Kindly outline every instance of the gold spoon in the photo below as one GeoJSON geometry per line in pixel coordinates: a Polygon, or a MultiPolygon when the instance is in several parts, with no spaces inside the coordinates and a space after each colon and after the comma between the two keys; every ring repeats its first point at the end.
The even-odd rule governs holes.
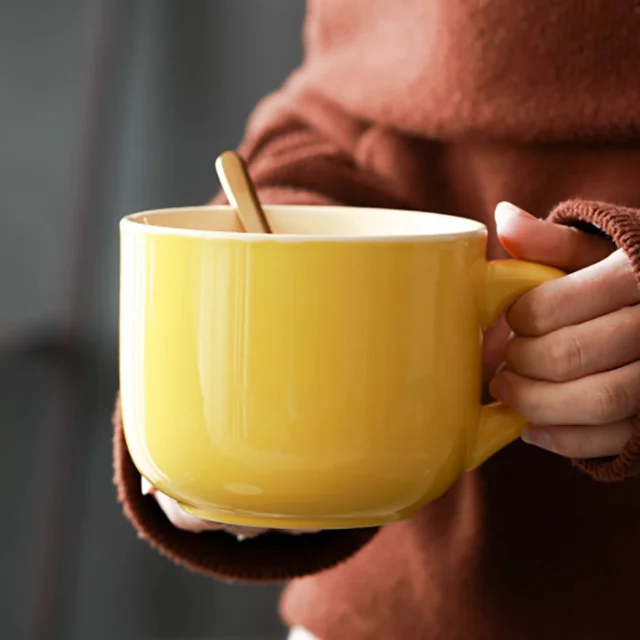
{"type": "Polygon", "coordinates": [[[235,151],[225,151],[216,159],[215,168],[225,194],[229,202],[235,209],[247,233],[272,233],[271,227],[259,202],[255,188],[249,176],[244,160],[235,151]]]}

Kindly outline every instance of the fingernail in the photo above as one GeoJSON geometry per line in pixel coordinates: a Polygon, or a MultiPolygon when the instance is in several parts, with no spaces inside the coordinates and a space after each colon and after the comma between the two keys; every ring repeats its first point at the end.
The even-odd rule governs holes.
{"type": "Polygon", "coordinates": [[[495,372],[494,377],[497,377],[501,372],[505,370],[506,366],[506,362],[502,362],[497,368],[495,372]]]}
{"type": "Polygon", "coordinates": [[[551,435],[548,430],[538,427],[525,427],[521,435],[521,439],[526,443],[551,452],[555,452],[553,441],[551,435]]]}
{"type": "Polygon", "coordinates": [[[141,489],[142,495],[152,495],[154,494],[156,490],[153,486],[146,478],[142,477],[141,478],[141,489]]]}
{"type": "Polygon", "coordinates": [[[507,201],[503,201],[498,203],[495,210],[496,214],[503,215],[507,216],[507,215],[511,216],[518,215],[520,211],[518,207],[507,201]]]}
{"type": "Polygon", "coordinates": [[[524,210],[517,206],[507,201],[502,201],[496,206],[495,213],[498,216],[511,217],[518,216],[522,216],[538,220],[533,216],[524,210]]]}

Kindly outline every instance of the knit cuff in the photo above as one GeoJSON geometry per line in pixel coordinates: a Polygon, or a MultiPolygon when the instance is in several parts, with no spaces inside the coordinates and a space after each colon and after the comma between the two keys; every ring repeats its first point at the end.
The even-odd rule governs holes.
{"type": "Polygon", "coordinates": [[[138,531],[139,537],[146,540],[156,549],[175,562],[195,571],[226,579],[250,582],[278,582],[318,572],[336,565],[349,557],[368,542],[378,531],[374,528],[324,531],[317,533],[292,535],[272,532],[241,541],[224,531],[193,533],[175,528],[166,517],[153,497],[142,495],[141,478],[129,455],[124,438],[119,400],[113,417],[114,431],[113,448],[114,470],[114,482],[126,516],[138,531]]]}
{"type": "MultiPolygon", "coordinates": [[[[611,238],[618,248],[623,250],[631,262],[637,280],[640,286],[640,210],[603,203],[578,200],[571,200],[560,204],[552,212],[549,218],[553,222],[573,226],[587,232],[602,233],[611,238]]],[[[634,431],[623,451],[616,457],[595,459],[573,460],[576,466],[599,481],[610,482],[640,475],[640,417],[634,420],[634,431]]]]}

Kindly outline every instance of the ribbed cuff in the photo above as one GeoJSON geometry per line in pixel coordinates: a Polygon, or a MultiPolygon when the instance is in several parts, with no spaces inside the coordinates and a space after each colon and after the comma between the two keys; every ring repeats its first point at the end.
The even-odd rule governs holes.
{"type": "Polygon", "coordinates": [[[195,571],[221,578],[249,582],[279,582],[325,570],[347,559],[373,538],[378,529],[373,528],[330,531],[295,535],[276,533],[266,533],[255,538],[239,541],[233,536],[223,531],[192,533],[175,528],[165,516],[152,496],[143,496],[140,475],[129,456],[123,433],[120,407],[118,401],[113,419],[114,427],[113,452],[115,485],[126,516],[134,526],[140,538],[147,540],[153,547],[175,562],[195,571]]]}
{"type": "MultiPolygon", "coordinates": [[[[549,218],[553,222],[577,227],[585,231],[605,234],[613,240],[617,247],[625,252],[633,267],[636,278],[640,287],[640,210],[603,203],[579,200],[571,200],[560,204],[554,209],[549,218]]],[[[605,482],[612,482],[640,475],[640,416],[634,422],[634,430],[632,436],[624,449],[618,456],[610,458],[574,460],[576,466],[597,480],[605,482]]]]}

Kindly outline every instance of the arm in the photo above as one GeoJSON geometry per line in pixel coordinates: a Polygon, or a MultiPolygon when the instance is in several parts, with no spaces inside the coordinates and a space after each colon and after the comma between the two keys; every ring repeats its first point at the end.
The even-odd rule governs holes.
{"type": "MultiPolygon", "coordinates": [[[[389,182],[363,168],[357,157],[359,143],[367,128],[318,98],[312,97],[299,98],[293,103],[277,95],[267,99],[250,120],[246,139],[239,149],[246,159],[262,203],[313,204],[334,204],[407,208],[389,182]]],[[[152,496],[142,494],[140,476],[129,456],[123,436],[120,411],[117,405],[114,417],[114,448],[115,484],[126,515],[141,537],[166,556],[194,570],[225,578],[262,581],[283,580],[329,568],[352,555],[375,535],[376,529],[330,531],[301,535],[290,535],[272,532],[241,541],[223,531],[190,532],[173,526],[152,496]]],[[[220,195],[215,201],[222,202],[220,195]]]]}

